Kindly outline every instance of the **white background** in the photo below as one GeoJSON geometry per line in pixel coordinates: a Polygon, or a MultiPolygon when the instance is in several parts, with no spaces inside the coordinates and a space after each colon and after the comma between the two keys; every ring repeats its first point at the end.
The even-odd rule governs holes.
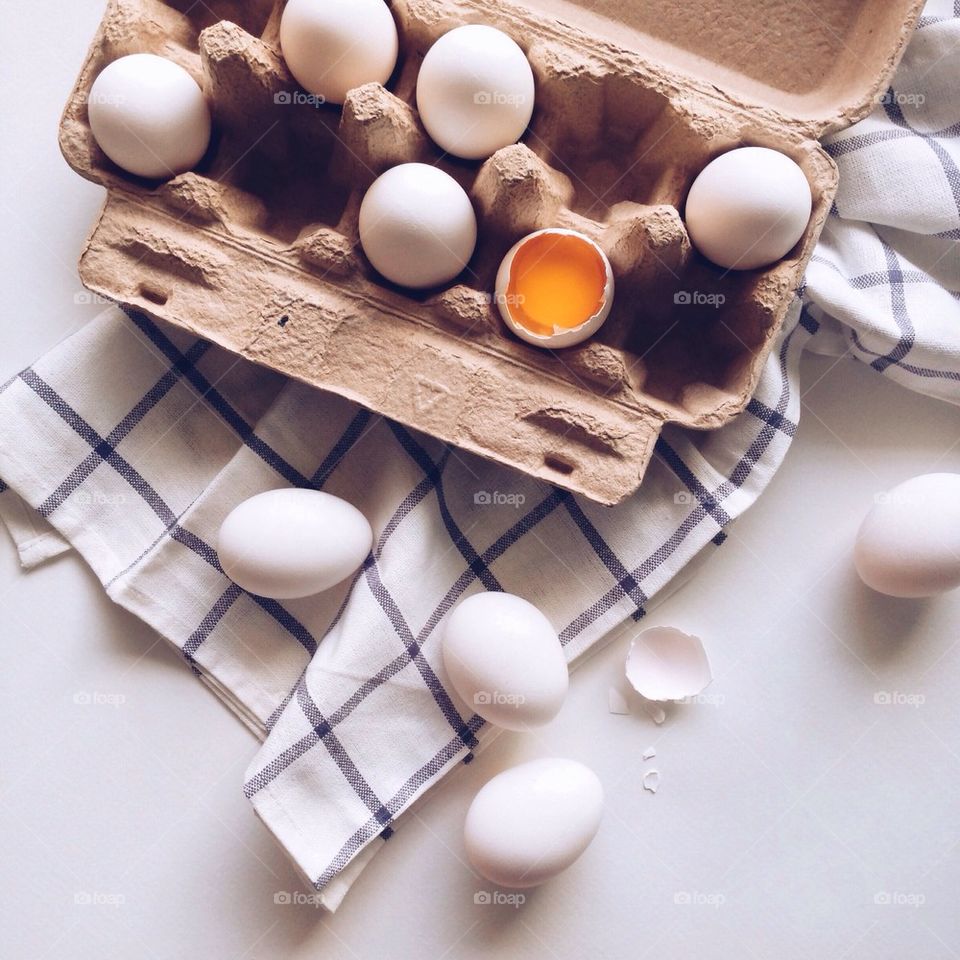
{"type": "MultiPolygon", "coordinates": [[[[241,779],[256,742],[150,630],[108,602],[91,573],[72,555],[24,575],[7,540],[0,536],[0,722],[2,726],[0,908],[4,957],[132,958],[441,957],[777,958],[946,960],[960,956],[960,745],[960,595],[921,603],[886,600],[860,587],[848,562],[853,534],[875,494],[916,473],[960,469],[960,418],[956,409],[912,395],[852,362],[808,358],[804,368],[804,411],[797,441],[771,488],[694,580],[647,618],[702,635],[715,671],[709,702],[677,706],[659,728],[645,715],[611,716],[606,693],[619,674],[628,638],[620,637],[578,670],[564,711],[541,738],[505,734],[471,766],[457,770],[397,831],[333,917],[307,906],[275,904],[276,895],[300,890],[296,875],[241,795],[241,779]],[[475,894],[489,888],[462,863],[461,823],[470,797],[489,775],[519,758],[553,753],[583,759],[601,775],[609,800],[597,841],[568,873],[529,896],[523,907],[474,905],[475,894]],[[660,792],[644,793],[641,778],[649,767],[660,769],[660,792]],[[104,694],[120,705],[77,702],[104,694]],[[658,756],[647,764],[640,754],[652,744],[658,756]]],[[[100,307],[79,302],[75,264],[102,192],[67,169],[56,145],[58,116],[102,11],[99,0],[4,4],[2,169],[3,275],[0,381],[89,320],[100,307]]]]}

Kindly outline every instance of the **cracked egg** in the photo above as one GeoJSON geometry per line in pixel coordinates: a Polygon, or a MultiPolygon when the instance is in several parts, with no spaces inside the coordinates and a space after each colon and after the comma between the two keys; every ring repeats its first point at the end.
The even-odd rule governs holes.
{"type": "Polygon", "coordinates": [[[496,301],[503,320],[510,330],[523,340],[534,345],[551,349],[576,345],[593,335],[607,319],[613,303],[614,279],[610,263],[600,246],[587,236],[572,230],[555,228],[537,231],[524,237],[513,246],[503,259],[496,278],[496,301]]]}

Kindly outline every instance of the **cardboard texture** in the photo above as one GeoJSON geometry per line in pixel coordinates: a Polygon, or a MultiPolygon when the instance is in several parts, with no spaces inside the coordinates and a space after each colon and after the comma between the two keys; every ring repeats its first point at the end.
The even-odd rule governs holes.
{"type": "Polygon", "coordinates": [[[277,42],[282,1],[111,0],[61,121],[61,150],[78,173],[108,187],[107,201],[79,262],[82,281],[94,292],[181,326],[261,364],[361,403],[403,423],[607,505],[620,502],[638,487],[664,423],[710,430],[745,408],[836,193],[837,171],[817,139],[865,116],[885,89],[922,6],[922,0],[631,0],[492,2],[488,0],[394,0],[391,6],[401,37],[401,59],[386,88],[372,83],[352,91],[342,109],[312,102],[286,71],[277,42]],[[427,49],[443,32],[463,23],[488,23],[509,33],[528,54],[538,86],[534,118],[522,141],[477,164],[447,158],[426,138],[413,107],[417,70],[427,49]],[[769,269],[740,273],[715,268],[692,250],[681,216],[687,189],[708,160],[740,144],[773,147],[796,159],[811,181],[815,209],[805,236],[786,259],[769,269]],[[116,168],[95,145],[87,122],[86,95],[105,64],[135,51],[162,54],[188,69],[210,98],[216,130],[210,150],[197,169],[164,184],[140,180],[116,168]],[[480,242],[467,271],[446,289],[412,294],[383,281],[366,262],[357,237],[357,215],[364,190],[386,168],[412,159],[436,163],[465,186],[477,210],[480,242]],[[614,312],[592,341],[559,352],[523,344],[506,330],[493,303],[494,277],[503,254],[525,233],[552,225],[577,229],[599,241],[613,265],[617,287],[614,312]]]}

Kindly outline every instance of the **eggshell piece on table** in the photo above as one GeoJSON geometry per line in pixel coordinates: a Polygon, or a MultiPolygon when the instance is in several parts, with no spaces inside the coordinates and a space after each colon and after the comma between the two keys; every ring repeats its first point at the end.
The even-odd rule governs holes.
{"type": "Polygon", "coordinates": [[[878,499],[865,518],[857,535],[854,552],[855,567],[864,584],[881,593],[898,598],[923,598],[943,593],[960,587],[960,474],[938,473],[918,476],[906,481],[878,499]]]}
{"type": "Polygon", "coordinates": [[[632,686],[645,698],[652,701],[678,700],[699,694],[712,680],[708,659],[700,639],[674,628],[660,626],[644,630],[632,641],[626,663],[626,676],[632,686]]]}
{"type": "Polygon", "coordinates": [[[280,27],[280,44],[284,60],[297,82],[309,92],[333,104],[342,104],[349,90],[371,82],[386,84],[396,65],[399,44],[396,26],[392,14],[383,0],[288,0],[282,15],[280,27]]]}
{"type": "Polygon", "coordinates": [[[760,147],[742,147],[722,154],[707,165],[694,181],[687,198],[684,218],[692,243],[701,254],[718,266],[736,270],[748,270],[768,266],[781,260],[795,247],[806,231],[812,213],[812,193],[806,176],[797,163],[779,151],[760,147]]]}
{"type": "Polygon", "coordinates": [[[129,173],[151,179],[168,179],[195,167],[207,150],[211,135],[211,115],[202,90],[188,72],[168,59],[151,54],[142,53],[125,56],[111,62],[98,75],[89,92],[87,107],[91,131],[97,143],[110,160],[129,173]]]}
{"type": "Polygon", "coordinates": [[[603,788],[597,776],[585,765],[573,760],[548,758],[520,764],[495,776],[482,787],[473,800],[466,816],[464,835],[468,861],[484,878],[501,887],[520,889],[539,885],[560,873],[574,863],[588,847],[599,827],[603,805],[603,788]]]}
{"type": "Polygon", "coordinates": [[[427,52],[418,75],[416,94],[418,112],[428,134],[444,151],[464,159],[487,159],[500,148],[516,143],[527,128],[533,112],[535,88],[533,72],[523,51],[513,39],[501,31],[487,25],[465,25],[451,30],[438,39],[427,52]]]}
{"type": "Polygon", "coordinates": [[[373,531],[363,514],[348,502],[324,492],[300,489],[277,489],[256,495],[241,503],[228,514],[220,528],[217,545],[218,558],[226,575],[246,591],[272,599],[292,599],[314,595],[335,586],[353,574],[363,563],[371,548],[373,531]]]}
{"type": "Polygon", "coordinates": [[[614,300],[614,277],[608,258],[593,240],[578,232],[559,228],[552,228],[534,232],[519,240],[508,252],[501,263],[496,280],[496,301],[503,320],[510,330],[521,339],[536,346],[553,349],[573,346],[589,338],[601,327],[609,315],[614,300]]]}
{"type": "Polygon", "coordinates": [[[433,166],[420,163],[406,163],[389,169],[372,184],[365,195],[359,213],[359,236],[364,253],[374,268],[390,281],[408,288],[423,289],[447,283],[463,271],[473,254],[477,238],[476,217],[469,198],[461,186],[449,175],[433,166]]]}
{"type": "Polygon", "coordinates": [[[442,651],[446,673],[459,697],[473,710],[487,721],[507,729],[521,731],[541,726],[549,722],[560,710],[568,689],[568,670],[558,636],[548,619],[532,604],[520,597],[501,592],[486,592],[474,595],[462,601],[451,613],[443,626],[442,651]]]}

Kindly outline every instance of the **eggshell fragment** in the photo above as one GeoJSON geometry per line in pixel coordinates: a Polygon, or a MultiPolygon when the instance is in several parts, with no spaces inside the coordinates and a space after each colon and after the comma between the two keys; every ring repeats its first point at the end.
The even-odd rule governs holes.
{"type": "Polygon", "coordinates": [[[228,514],[220,528],[217,545],[218,558],[226,575],[245,590],[257,595],[275,599],[301,598],[324,591],[343,581],[360,567],[372,547],[372,529],[362,513],[346,501],[323,492],[301,489],[279,489],[261,493],[241,503],[228,514]]]}
{"type": "Polygon", "coordinates": [[[866,585],[881,593],[900,598],[919,598],[932,596],[960,587],[960,474],[938,473],[914,477],[878,498],[864,520],[857,535],[854,551],[854,561],[858,574],[866,585]]]}
{"type": "Polygon", "coordinates": [[[658,791],[660,780],[660,772],[656,769],[651,769],[644,774],[642,783],[643,789],[653,794],[658,791]]]}
{"type": "Polygon", "coordinates": [[[464,830],[467,857],[475,869],[489,881],[499,886],[516,889],[537,886],[568,868],[586,850],[599,828],[603,804],[603,789],[597,776],[585,765],[573,760],[549,758],[530,761],[507,770],[488,781],[476,795],[467,813],[464,830]]]}
{"type": "Polygon", "coordinates": [[[703,646],[698,638],[671,627],[652,627],[642,632],[632,641],[625,666],[627,678],[636,691],[648,700],[657,701],[676,700],[699,694],[712,680],[709,664],[703,646]]]}
{"type": "Polygon", "coordinates": [[[610,687],[608,691],[608,709],[611,714],[618,715],[630,715],[631,711],[627,700],[623,693],[615,687],[610,687]]]}
{"type": "Polygon", "coordinates": [[[520,597],[501,592],[484,592],[465,599],[452,611],[443,627],[442,650],[445,669],[453,687],[464,702],[484,719],[503,728],[520,731],[544,725],[557,715],[568,690],[568,670],[559,639],[552,625],[536,607],[520,597]]]}

